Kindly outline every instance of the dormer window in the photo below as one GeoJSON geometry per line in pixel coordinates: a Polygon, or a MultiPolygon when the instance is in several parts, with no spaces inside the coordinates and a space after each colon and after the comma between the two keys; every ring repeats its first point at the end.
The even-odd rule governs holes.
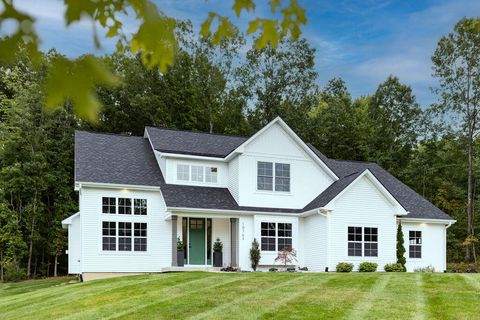
{"type": "Polygon", "coordinates": [[[257,166],[257,190],[265,191],[269,191],[290,192],[290,164],[282,163],[278,163],[258,161],[257,166]],[[272,169],[275,164],[275,171],[272,169]]]}
{"type": "Polygon", "coordinates": [[[178,164],[177,167],[177,180],[184,181],[189,181],[190,179],[190,174],[189,169],[190,171],[190,166],[188,165],[178,164]]]}
{"type": "Polygon", "coordinates": [[[183,164],[177,164],[177,181],[194,182],[204,183],[209,184],[217,184],[218,178],[218,167],[203,166],[183,164]]]}

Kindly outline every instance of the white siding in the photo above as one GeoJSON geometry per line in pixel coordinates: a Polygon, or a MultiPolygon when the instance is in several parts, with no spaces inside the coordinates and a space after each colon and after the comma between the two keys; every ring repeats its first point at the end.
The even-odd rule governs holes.
{"type": "Polygon", "coordinates": [[[80,204],[82,220],[82,246],[83,260],[82,264],[83,272],[160,272],[162,267],[171,266],[171,221],[164,220],[165,206],[160,192],[91,188],[83,187],[81,191],[80,204]],[[114,252],[102,251],[102,221],[133,222],[147,222],[147,252],[114,252]],[[148,211],[147,216],[103,214],[101,206],[103,196],[112,197],[134,197],[147,199],[148,211]]]}
{"type": "MultiPolygon", "coordinates": [[[[243,270],[251,270],[250,253],[249,255],[250,250],[254,237],[254,220],[253,216],[239,217],[239,244],[238,248],[239,260],[239,267],[243,270]]],[[[260,242],[260,238],[257,237],[257,241],[260,242]]]]}
{"type": "Polygon", "coordinates": [[[228,188],[230,192],[236,201],[239,202],[239,157],[235,157],[235,158],[231,160],[228,164],[228,188]]]}
{"type": "Polygon", "coordinates": [[[306,266],[311,271],[324,271],[326,266],[328,266],[327,261],[327,250],[328,246],[327,229],[327,218],[318,214],[301,219],[304,226],[301,234],[304,242],[303,262],[302,266],[306,266]]]}
{"type": "Polygon", "coordinates": [[[72,223],[68,227],[68,274],[80,274],[82,269],[81,266],[82,262],[81,249],[82,242],[81,237],[81,217],[82,216],[78,215],[72,219],[72,223]]]}
{"type": "Polygon", "coordinates": [[[354,182],[336,201],[333,212],[328,218],[329,222],[328,224],[329,234],[328,241],[329,270],[335,270],[337,262],[347,262],[354,263],[354,269],[358,268],[359,263],[366,261],[378,263],[378,270],[382,271],[385,264],[395,262],[396,260],[396,226],[395,207],[376,187],[367,176],[363,176],[354,182]],[[367,227],[374,227],[378,228],[378,257],[352,257],[348,256],[347,245],[347,236],[348,226],[367,227]]]}
{"type": "Polygon", "coordinates": [[[404,245],[406,250],[405,255],[407,263],[406,266],[408,271],[413,271],[417,268],[433,266],[437,272],[443,272],[446,268],[446,259],[445,255],[446,251],[446,230],[445,226],[441,224],[423,223],[410,223],[402,222],[402,227],[404,235],[404,245]],[[415,258],[409,258],[409,230],[416,231],[422,231],[422,258],[419,259],[415,258]]]}
{"type": "Polygon", "coordinates": [[[239,204],[243,206],[273,207],[284,208],[302,208],[330,185],[334,181],[284,130],[280,125],[275,124],[245,147],[245,153],[239,156],[239,204]],[[277,162],[290,164],[290,192],[260,191],[257,190],[257,161],[277,162]]]}

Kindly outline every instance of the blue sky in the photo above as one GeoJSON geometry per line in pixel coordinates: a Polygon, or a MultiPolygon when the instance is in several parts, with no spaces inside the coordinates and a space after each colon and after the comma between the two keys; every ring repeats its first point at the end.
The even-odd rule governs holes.
{"type": "MultiPolygon", "coordinates": [[[[431,63],[430,58],[440,37],[450,31],[458,20],[465,16],[472,17],[480,15],[480,0],[399,0],[395,1],[365,0],[329,0],[307,1],[299,1],[307,10],[308,23],[303,34],[316,49],[316,67],[319,74],[319,83],[323,86],[331,77],[342,77],[346,82],[353,97],[373,93],[378,85],[391,74],[398,76],[402,82],[411,85],[418,100],[424,107],[436,100],[429,90],[435,83],[431,76],[431,63]]],[[[37,19],[36,26],[42,38],[42,48],[46,50],[53,47],[72,57],[85,53],[102,54],[114,50],[113,41],[104,41],[102,51],[95,50],[92,40],[92,24],[85,20],[66,29],[63,18],[64,9],[62,0],[16,0],[17,6],[34,15],[37,19]]],[[[209,11],[231,16],[234,23],[244,30],[250,16],[244,15],[237,19],[230,8],[233,1],[227,0],[156,0],[157,5],[167,14],[176,18],[191,19],[197,29],[209,11]]],[[[266,0],[257,0],[256,16],[269,16],[269,10],[266,0]]]]}

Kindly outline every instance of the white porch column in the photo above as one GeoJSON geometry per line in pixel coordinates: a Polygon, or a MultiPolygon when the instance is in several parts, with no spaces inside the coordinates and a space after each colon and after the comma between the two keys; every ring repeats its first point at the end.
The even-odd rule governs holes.
{"type": "Polygon", "coordinates": [[[238,235],[239,233],[238,228],[239,224],[238,222],[239,218],[230,218],[230,229],[231,240],[230,238],[231,244],[231,258],[230,256],[231,262],[231,266],[234,267],[238,267],[238,235]]]}
{"type": "Polygon", "coordinates": [[[177,217],[176,215],[172,215],[171,218],[171,225],[172,235],[171,239],[172,247],[172,266],[178,266],[177,255],[177,217]]]}

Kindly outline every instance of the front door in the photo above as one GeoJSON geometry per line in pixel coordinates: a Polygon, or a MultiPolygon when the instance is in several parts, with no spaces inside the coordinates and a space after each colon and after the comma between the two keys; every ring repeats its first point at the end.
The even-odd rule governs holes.
{"type": "Polygon", "coordinates": [[[194,218],[190,218],[189,221],[189,264],[194,265],[206,265],[205,256],[205,247],[205,219],[194,218]]]}

